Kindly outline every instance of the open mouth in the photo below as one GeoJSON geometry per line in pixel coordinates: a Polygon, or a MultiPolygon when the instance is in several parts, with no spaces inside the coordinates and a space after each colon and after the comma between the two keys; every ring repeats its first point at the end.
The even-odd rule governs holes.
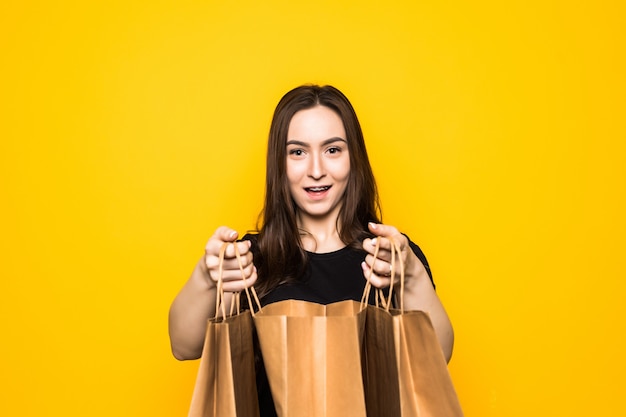
{"type": "Polygon", "coordinates": [[[305,190],[310,193],[319,193],[324,192],[331,188],[331,186],[321,186],[317,187],[306,187],[305,190]]]}

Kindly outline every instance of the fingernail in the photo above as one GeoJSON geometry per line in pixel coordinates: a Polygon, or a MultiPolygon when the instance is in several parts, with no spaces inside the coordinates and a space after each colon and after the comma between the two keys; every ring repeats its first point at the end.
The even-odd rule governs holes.
{"type": "Polygon", "coordinates": [[[232,231],[229,236],[230,238],[234,238],[235,237],[237,233],[236,231],[232,231]]]}
{"type": "Polygon", "coordinates": [[[377,238],[373,238],[371,241],[372,246],[376,246],[377,242],[377,238]]]}
{"type": "Polygon", "coordinates": [[[369,222],[369,226],[373,229],[376,229],[377,228],[377,224],[376,224],[373,222],[369,222]]]}
{"type": "Polygon", "coordinates": [[[367,265],[365,261],[364,260],[361,264],[362,269],[365,271],[367,271],[367,265]]]}

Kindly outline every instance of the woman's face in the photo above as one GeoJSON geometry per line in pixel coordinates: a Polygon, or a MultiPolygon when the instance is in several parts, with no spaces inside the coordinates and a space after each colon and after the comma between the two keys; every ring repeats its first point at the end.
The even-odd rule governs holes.
{"type": "Polygon", "coordinates": [[[298,207],[300,220],[321,220],[327,217],[333,221],[337,218],[342,203],[350,172],[350,162],[348,145],[343,122],[336,112],[325,106],[317,106],[310,109],[302,110],[296,113],[290,121],[287,138],[287,156],[286,169],[291,195],[298,207]]]}

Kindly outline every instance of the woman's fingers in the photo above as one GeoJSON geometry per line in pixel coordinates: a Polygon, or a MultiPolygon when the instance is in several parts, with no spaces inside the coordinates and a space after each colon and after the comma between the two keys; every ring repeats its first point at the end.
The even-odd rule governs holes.
{"type": "Polygon", "coordinates": [[[387,239],[378,237],[373,239],[366,239],[363,243],[364,249],[368,252],[362,265],[364,276],[377,288],[384,288],[389,286],[391,282],[391,252],[383,247],[388,243],[387,239]]]}
{"type": "Polygon", "coordinates": [[[368,252],[367,258],[366,260],[369,265],[374,267],[375,271],[379,272],[383,274],[388,273],[392,259],[392,244],[390,238],[378,237],[371,239],[366,239],[363,244],[364,249],[368,252]],[[372,263],[376,260],[375,264],[372,263]]]}
{"type": "Polygon", "coordinates": [[[365,239],[363,243],[363,247],[368,254],[363,264],[363,268],[365,277],[370,279],[372,285],[378,288],[382,288],[399,283],[401,274],[401,265],[406,265],[406,253],[407,240],[405,236],[399,233],[395,227],[381,224],[369,223],[369,230],[378,236],[371,239],[365,239]],[[399,249],[401,253],[392,254],[395,248],[399,249]]]}
{"type": "Polygon", "coordinates": [[[254,272],[254,266],[252,263],[248,264],[242,264],[241,267],[239,263],[236,259],[234,260],[225,260],[222,272],[222,280],[225,281],[241,280],[250,278],[254,272]]]}
{"type": "Polygon", "coordinates": [[[387,276],[379,274],[368,265],[365,260],[362,264],[363,273],[366,279],[368,279],[373,286],[377,288],[388,288],[391,284],[391,276],[387,275],[387,276]]]}
{"type": "Polygon", "coordinates": [[[208,256],[218,256],[219,253],[222,246],[225,242],[235,242],[238,236],[238,232],[230,228],[225,226],[220,226],[215,232],[208,241],[205,247],[205,251],[208,256]]]}
{"type": "Polygon", "coordinates": [[[243,279],[241,273],[237,269],[238,275],[233,275],[233,279],[223,279],[223,288],[225,292],[239,292],[254,285],[257,279],[257,274],[256,269],[252,265],[250,275],[246,275],[245,282],[243,279]]]}
{"type": "Polygon", "coordinates": [[[390,277],[392,270],[392,266],[391,262],[380,258],[376,258],[372,255],[368,254],[365,260],[366,264],[370,266],[377,275],[385,277],[390,277]]]}
{"type": "Polygon", "coordinates": [[[393,226],[369,222],[368,227],[371,233],[377,236],[387,237],[391,237],[400,233],[397,228],[393,226]]]}
{"type": "Polygon", "coordinates": [[[222,226],[216,230],[205,246],[205,263],[210,277],[212,281],[216,282],[221,279],[223,285],[224,291],[231,292],[240,291],[247,287],[253,285],[256,280],[256,269],[254,266],[250,240],[236,242],[238,234],[235,230],[222,226]]]}

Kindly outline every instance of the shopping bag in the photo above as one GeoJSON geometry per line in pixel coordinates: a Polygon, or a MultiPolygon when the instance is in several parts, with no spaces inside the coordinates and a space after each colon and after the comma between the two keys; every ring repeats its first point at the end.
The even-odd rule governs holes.
{"type": "MultiPolygon", "coordinates": [[[[240,312],[240,293],[234,295],[230,311],[226,313],[222,283],[222,265],[227,244],[224,244],[220,252],[220,265],[218,275],[216,309],[215,317],[208,320],[205,340],[188,416],[193,417],[259,417],[259,411],[255,371],[253,341],[253,323],[252,319],[253,309],[240,312]]],[[[254,288],[246,289],[249,306],[253,306],[250,295],[251,291],[259,306],[254,288]]],[[[244,279],[243,269],[239,253],[234,245],[244,279]]]]}
{"type": "Polygon", "coordinates": [[[266,305],[254,318],[262,355],[276,410],[279,417],[366,417],[362,369],[362,347],[365,316],[365,310],[358,301],[345,301],[324,305],[298,300],[286,300],[266,305]]]}
{"type": "MultiPolygon", "coordinates": [[[[392,271],[395,271],[396,253],[400,265],[401,279],[398,310],[391,308],[394,287],[390,287],[389,295],[386,299],[380,290],[376,290],[376,305],[367,306],[365,337],[364,370],[364,377],[368,416],[375,417],[456,417],[464,416],[449,374],[446,361],[428,314],[422,311],[403,311],[404,270],[399,248],[392,240],[392,271]]],[[[364,300],[368,296],[371,285],[368,280],[364,294],[364,300]]]]}

